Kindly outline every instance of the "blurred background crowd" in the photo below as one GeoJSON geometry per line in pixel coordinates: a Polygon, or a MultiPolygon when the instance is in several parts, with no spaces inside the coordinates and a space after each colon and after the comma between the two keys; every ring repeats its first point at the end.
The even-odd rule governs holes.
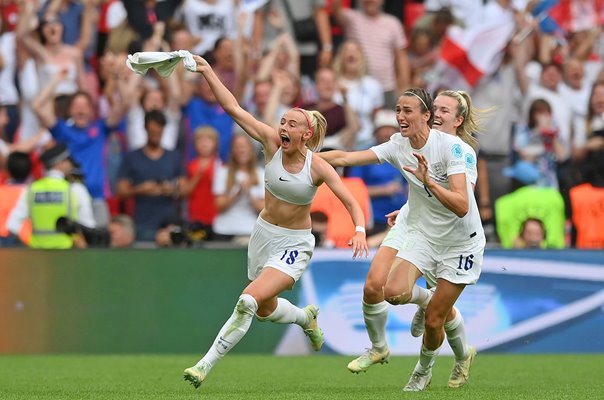
{"type": "MultiPolygon", "coordinates": [[[[604,1],[598,0],[162,0],[0,0],[0,246],[29,246],[34,248],[245,245],[259,211],[263,208],[263,159],[259,146],[251,141],[221,108],[201,75],[190,73],[181,64],[165,79],[151,69],[144,77],[126,68],[127,55],[142,51],[188,50],[204,56],[242,105],[264,123],[277,126],[284,111],[293,106],[322,111],[328,122],[325,149],[359,150],[387,141],[399,128],[393,111],[398,97],[408,87],[424,87],[436,94],[443,89],[466,90],[481,113],[483,132],[475,132],[479,144],[476,195],[489,246],[509,248],[604,248],[604,33],[604,1]]],[[[387,164],[338,170],[365,210],[371,246],[377,246],[388,227],[385,214],[401,207],[407,199],[407,185],[400,173],[387,164]]],[[[326,187],[321,187],[312,206],[313,228],[319,246],[345,247],[354,227],[343,207],[326,187]]]]}

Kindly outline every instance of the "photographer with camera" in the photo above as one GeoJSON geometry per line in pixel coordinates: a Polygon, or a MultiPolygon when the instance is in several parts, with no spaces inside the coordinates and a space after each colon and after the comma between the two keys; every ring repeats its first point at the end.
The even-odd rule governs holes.
{"type": "Polygon", "coordinates": [[[177,216],[172,216],[165,219],[161,224],[155,235],[155,245],[160,248],[179,247],[190,247],[198,245],[208,239],[211,233],[211,227],[198,222],[188,222],[177,216]]]}
{"type": "Polygon", "coordinates": [[[32,225],[32,233],[29,246],[33,248],[48,249],[66,249],[74,247],[87,247],[84,238],[76,231],[67,233],[57,230],[57,221],[62,217],[76,222],[81,226],[88,228],[94,228],[95,224],[90,196],[83,185],[75,185],[69,182],[66,177],[74,167],[68,148],[63,144],[58,144],[44,151],[40,158],[46,170],[45,176],[35,181],[23,193],[18,200],[17,204],[10,214],[7,221],[7,229],[17,236],[24,221],[29,217],[32,225]]]}

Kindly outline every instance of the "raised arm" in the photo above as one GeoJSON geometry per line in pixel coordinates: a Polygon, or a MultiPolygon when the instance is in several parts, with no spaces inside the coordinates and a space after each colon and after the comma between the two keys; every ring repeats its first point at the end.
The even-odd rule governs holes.
{"type": "Polygon", "coordinates": [[[331,4],[331,12],[332,14],[335,18],[338,24],[343,27],[345,26],[347,22],[345,12],[342,6],[342,0],[333,0],[331,4]]]}
{"type": "Polygon", "coordinates": [[[331,151],[323,152],[315,154],[334,167],[356,166],[374,164],[380,164],[379,160],[376,154],[371,150],[365,150],[353,152],[347,152],[339,150],[335,150],[331,151]]]}
{"type": "Polygon", "coordinates": [[[323,7],[319,7],[314,10],[313,16],[319,33],[320,41],[319,66],[328,66],[331,64],[333,55],[333,45],[332,40],[331,27],[328,14],[323,7]]]}
{"type": "Polygon", "coordinates": [[[317,173],[317,177],[329,187],[346,208],[351,217],[356,228],[355,233],[349,243],[352,247],[353,251],[353,258],[359,256],[368,255],[368,247],[366,242],[365,223],[364,215],[361,207],[352,194],[346,187],[334,169],[322,159],[313,159],[312,169],[317,173]]]}
{"type": "Polygon", "coordinates": [[[277,134],[273,128],[257,120],[248,112],[241,107],[232,93],[225,87],[206,60],[201,57],[196,55],[194,58],[197,64],[197,72],[201,73],[208,82],[209,85],[221,106],[249,136],[258,141],[263,145],[267,156],[272,156],[277,148],[277,134]]]}
{"type": "Polygon", "coordinates": [[[53,76],[50,82],[44,86],[36,98],[33,100],[32,107],[41,124],[45,127],[49,129],[53,128],[57,123],[57,118],[54,109],[54,102],[53,100],[55,91],[58,84],[67,77],[68,72],[67,70],[63,70],[53,76]]]}
{"type": "Polygon", "coordinates": [[[84,52],[88,49],[93,38],[94,31],[97,25],[98,19],[98,13],[96,3],[98,3],[94,0],[83,0],[84,6],[82,17],[81,28],[79,40],[74,44],[80,51],[84,52]]]}
{"type": "Polygon", "coordinates": [[[36,40],[32,37],[31,32],[35,27],[39,25],[39,22],[34,25],[35,17],[34,3],[22,1],[20,4],[20,9],[19,18],[16,29],[16,38],[30,54],[34,58],[38,61],[47,62],[47,54],[45,49],[40,42],[36,40]]]}

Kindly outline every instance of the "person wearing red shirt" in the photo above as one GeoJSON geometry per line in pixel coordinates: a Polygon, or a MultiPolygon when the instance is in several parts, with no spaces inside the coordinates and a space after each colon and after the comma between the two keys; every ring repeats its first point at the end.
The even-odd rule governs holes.
{"type": "Polygon", "coordinates": [[[189,199],[188,207],[189,213],[189,220],[199,222],[211,228],[214,219],[217,213],[212,188],[215,170],[220,164],[217,151],[218,147],[218,134],[216,130],[209,126],[202,126],[197,128],[194,134],[194,144],[198,157],[188,163],[187,168],[187,180],[182,190],[182,194],[189,199]]]}

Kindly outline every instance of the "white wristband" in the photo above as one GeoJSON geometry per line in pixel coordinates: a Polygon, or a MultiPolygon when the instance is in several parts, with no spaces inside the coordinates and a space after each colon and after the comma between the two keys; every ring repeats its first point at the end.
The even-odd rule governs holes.
{"type": "Polygon", "coordinates": [[[366,233],[366,231],[364,227],[362,226],[356,226],[355,228],[355,232],[359,232],[366,233]]]}

